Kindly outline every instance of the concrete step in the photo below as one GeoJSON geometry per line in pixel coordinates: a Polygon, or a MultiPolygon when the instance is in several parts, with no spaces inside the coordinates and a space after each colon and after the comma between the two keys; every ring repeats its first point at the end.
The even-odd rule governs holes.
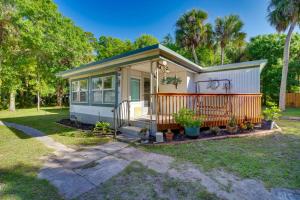
{"type": "Polygon", "coordinates": [[[139,134],[142,128],[134,126],[125,126],[120,128],[120,132],[124,135],[126,135],[132,137],[139,137],[139,134]]]}

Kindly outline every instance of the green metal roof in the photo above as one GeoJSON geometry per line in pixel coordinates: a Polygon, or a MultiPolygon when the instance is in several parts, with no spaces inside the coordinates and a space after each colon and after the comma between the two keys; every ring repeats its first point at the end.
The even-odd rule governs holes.
{"type": "MultiPolygon", "coordinates": [[[[204,68],[198,65],[179,54],[172,50],[160,44],[157,44],[130,51],[108,58],[102,60],[79,66],[65,71],[60,72],[55,76],[62,77],[67,77],[71,74],[73,75],[77,75],[77,72],[81,74],[90,72],[90,68],[96,66],[96,65],[107,64],[110,62],[120,59],[148,52],[154,50],[158,50],[157,56],[152,56],[143,58],[150,60],[154,58],[165,58],[170,60],[180,65],[197,73],[206,72],[221,71],[226,70],[237,69],[247,67],[256,67],[260,66],[262,68],[266,64],[266,60],[252,61],[248,62],[231,64],[227,65],[223,65],[210,67],[206,67],[204,68]]],[[[128,62],[126,63],[121,63],[117,65],[124,65],[129,64],[128,62]]],[[[142,59],[138,59],[136,62],[140,61],[142,59]]],[[[134,63],[135,61],[130,62],[134,63]]]]}

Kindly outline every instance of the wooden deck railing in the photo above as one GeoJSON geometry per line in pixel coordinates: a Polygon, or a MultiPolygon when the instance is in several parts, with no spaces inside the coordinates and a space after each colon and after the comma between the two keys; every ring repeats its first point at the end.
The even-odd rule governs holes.
{"type": "Polygon", "coordinates": [[[159,130],[163,130],[169,128],[174,128],[178,127],[173,117],[173,113],[177,113],[181,108],[188,108],[194,110],[197,116],[204,116],[204,122],[203,127],[220,126],[225,126],[231,116],[234,116],[237,120],[238,123],[244,122],[245,118],[253,123],[259,123],[261,119],[261,94],[209,94],[187,93],[159,93],[154,95],[156,103],[155,106],[156,119],[157,125],[159,130]]]}

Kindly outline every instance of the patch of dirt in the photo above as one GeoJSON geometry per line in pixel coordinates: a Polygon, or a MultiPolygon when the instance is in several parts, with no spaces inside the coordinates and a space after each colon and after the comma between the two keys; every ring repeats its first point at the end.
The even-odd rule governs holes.
{"type": "Polygon", "coordinates": [[[220,199],[215,196],[209,193],[199,184],[183,181],[175,178],[171,178],[164,174],[161,174],[149,169],[144,167],[143,165],[137,162],[132,162],[125,170],[105,183],[90,191],[80,196],[78,199],[86,200],[87,199],[120,199],[124,200],[157,199],[184,199],[188,200],[197,199],[220,199]]]}
{"type": "Polygon", "coordinates": [[[67,126],[72,127],[77,129],[86,130],[90,130],[94,129],[95,126],[91,124],[87,124],[79,122],[73,121],[69,119],[62,119],[58,121],[57,122],[57,123],[67,126]]]}

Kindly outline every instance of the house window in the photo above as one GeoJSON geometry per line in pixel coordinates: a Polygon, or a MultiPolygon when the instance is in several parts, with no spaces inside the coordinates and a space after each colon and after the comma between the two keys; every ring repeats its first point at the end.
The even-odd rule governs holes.
{"type": "Polygon", "coordinates": [[[140,81],[139,79],[131,78],[130,80],[131,96],[131,100],[134,101],[140,101],[140,81]]]}
{"type": "Polygon", "coordinates": [[[88,102],[88,79],[81,79],[83,80],[72,81],[72,100],[73,102],[84,103],[88,102]]]}
{"type": "Polygon", "coordinates": [[[92,78],[92,87],[91,91],[92,95],[92,102],[96,104],[113,104],[115,101],[115,80],[114,76],[108,76],[104,77],[98,77],[92,78]]]}

